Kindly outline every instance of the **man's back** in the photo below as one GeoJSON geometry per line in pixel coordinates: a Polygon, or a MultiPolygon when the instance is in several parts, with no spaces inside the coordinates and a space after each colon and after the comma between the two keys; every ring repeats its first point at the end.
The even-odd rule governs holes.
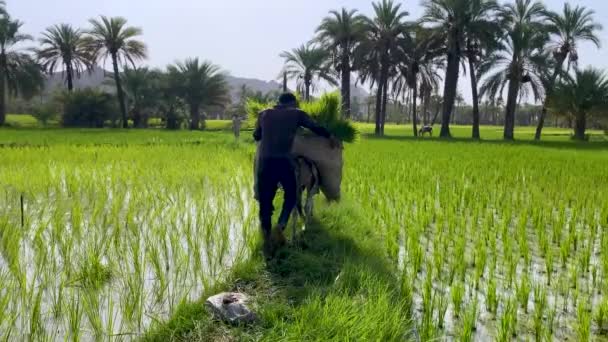
{"type": "Polygon", "coordinates": [[[322,136],[330,137],[329,132],[315,123],[306,113],[296,108],[278,106],[278,107],[266,110],[260,114],[254,136],[257,141],[261,141],[260,154],[260,158],[280,158],[289,156],[291,151],[295,136],[299,127],[305,127],[322,136]]]}

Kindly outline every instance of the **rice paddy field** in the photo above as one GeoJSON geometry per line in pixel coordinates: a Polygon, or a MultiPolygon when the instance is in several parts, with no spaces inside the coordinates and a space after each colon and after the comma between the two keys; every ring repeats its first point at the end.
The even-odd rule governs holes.
{"type": "Polygon", "coordinates": [[[316,219],[300,233],[300,241],[281,254],[278,262],[266,266],[260,254],[256,205],[252,192],[253,145],[246,132],[242,141],[236,143],[230,133],[220,131],[226,123],[216,122],[218,132],[172,132],[157,130],[76,130],[20,128],[0,129],[0,340],[72,341],[195,340],[288,340],[458,340],[462,341],[561,340],[580,341],[608,339],[608,142],[603,132],[594,132],[590,143],[571,143],[568,130],[550,129],[546,143],[532,143],[533,128],[519,129],[516,143],[498,142],[501,132],[499,127],[483,127],[484,142],[468,142],[469,127],[455,127],[456,140],[411,139],[411,127],[387,126],[388,138],[378,139],[366,136],[373,127],[361,124],[362,137],[356,143],[347,145],[343,202],[332,206],[318,198],[316,219]],[[213,321],[202,308],[201,299],[213,292],[236,289],[249,293],[261,321],[253,327],[229,327],[213,321]]]}

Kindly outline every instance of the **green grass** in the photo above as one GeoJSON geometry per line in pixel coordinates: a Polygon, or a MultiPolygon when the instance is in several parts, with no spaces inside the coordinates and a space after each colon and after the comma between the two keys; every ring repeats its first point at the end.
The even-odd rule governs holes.
{"type": "Polygon", "coordinates": [[[222,127],[226,122],[214,122],[220,131],[109,130],[0,128],[0,280],[4,289],[0,295],[0,318],[0,340],[31,338],[37,340],[139,338],[152,341],[262,340],[266,341],[335,340],[402,340],[416,337],[493,340],[515,334],[517,339],[531,339],[540,334],[562,340],[588,336],[599,341],[606,338],[602,314],[585,311],[587,303],[606,303],[608,284],[608,241],[602,232],[608,227],[607,177],[608,144],[599,137],[588,143],[571,142],[568,130],[549,129],[550,141],[532,142],[532,129],[518,128],[516,143],[501,143],[499,127],[482,127],[483,142],[466,140],[470,127],[454,127],[455,140],[412,139],[410,127],[387,126],[388,138],[371,138],[372,125],[359,125],[362,136],[355,144],[347,144],[343,203],[328,206],[319,198],[314,222],[301,232],[297,244],[280,252],[279,259],[267,265],[262,261],[255,203],[251,200],[253,144],[247,135],[238,143],[222,127]],[[248,292],[261,321],[250,327],[232,327],[212,320],[201,305],[207,295],[229,290],[248,292]],[[23,226],[20,198],[24,197],[23,226]]]}

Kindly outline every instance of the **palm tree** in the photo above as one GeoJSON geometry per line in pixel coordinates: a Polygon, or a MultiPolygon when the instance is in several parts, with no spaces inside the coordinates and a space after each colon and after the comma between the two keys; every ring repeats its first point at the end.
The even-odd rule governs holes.
{"type": "Polygon", "coordinates": [[[486,37],[495,34],[492,21],[492,14],[497,7],[493,0],[427,0],[422,4],[425,10],[420,22],[429,24],[437,33],[442,35],[445,46],[447,64],[444,82],[444,98],[442,112],[442,124],[440,137],[451,137],[449,126],[453,112],[458,88],[458,81],[460,74],[460,64],[462,58],[467,58],[471,55],[477,55],[477,50],[468,48],[478,46],[481,40],[486,40],[486,37]]]}
{"type": "Polygon", "coordinates": [[[315,79],[319,80],[321,79],[326,81],[333,85],[338,85],[331,70],[329,58],[329,54],[327,50],[314,44],[312,41],[291,51],[285,51],[279,55],[285,59],[285,65],[284,72],[288,78],[297,80],[297,86],[299,91],[304,93],[306,101],[310,101],[311,93],[316,88],[315,79]]]}
{"type": "Polygon", "coordinates": [[[124,90],[128,101],[128,111],[130,112],[133,122],[133,126],[137,128],[146,128],[148,124],[149,113],[153,110],[160,97],[160,81],[161,73],[142,66],[141,68],[126,68],[121,75],[121,81],[124,86],[124,90]]]}
{"type": "MultiPolygon", "coordinates": [[[[575,64],[578,60],[577,45],[581,42],[588,41],[600,48],[600,40],[596,32],[602,29],[601,25],[593,21],[594,11],[578,6],[572,8],[569,3],[565,3],[562,14],[549,12],[548,17],[549,23],[548,27],[549,31],[555,38],[555,49],[553,53],[555,61],[555,68],[548,81],[547,90],[547,97],[551,97],[551,92],[559,76],[562,72],[564,62],[568,59],[575,64]]],[[[535,135],[535,140],[540,140],[547,112],[547,107],[544,103],[541,113],[535,135]]]]}
{"type": "Polygon", "coordinates": [[[608,79],[604,73],[591,67],[581,71],[576,69],[574,77],[568,77],[564,80],[558,83],[548,100],[549,106],[556,110],[573,117],[575,121],[574,138],[578,140],[585,140],[586,123],[589,115],[596,113],[605,113],[606,106],[608,105],[608,79]]]}
{"type": "Polygon", "coordinates": [[[29,98],[41,90],[44,82],[41,68],[30,55],[19,50],[19,46],[23,43],[34,39],[30,36],[19,32],[23,23],[17,20],[13,20],[6,15],[0,19],[0,125],[4,125],[6,118],[6,97],[8,91],[8,95],[18,95],[27,98],[29,98]]]}
{"type": "Polygon", "coordinates": [[[373,83],[377,83],[376,110],[376,122],[375,135],[384,135],[384,124],[386,117],[386,113],[388,98],[388,91],[390,76],[396,73],[395,67],[398,65],[397,56],[402,39],[408,39],[408,25],[404,22],[404,18],[410,14],[402,10],[400,4],[396,4],[391,0],[382,0],[382,2],[373,3],[373,7],[375,16],[373,19],[365,18],[365,27],[367,36],[361,45],[361,49],[362,53],[359,54],[365,65],[362,75],[362,80],[371,79],[373,83]]]}
{"type": "Polygon", "coordinates": [[[498,67],[497,71],[486,79],[482,87],[481,94],[487,94],[492,98],[501,93],[508,82],[508,89],[505,113],[504,140],[514,140],[515,112],[520,95],[526,95],[531,92],[537,101],[542,98],[548,57],[544,52],[544,48],[548,40],[548,36],[544,20],[545,9],[541,3],[530,0],[516,0],[515,4],[508,4],[502,11],[501,15],[507,29],[507,33],[503,47],[489,62],[498,67]]]}
{"type": "Polygon", "coordinates": [[[179,129],[182,123],[182,119],[184,118],[185,106],[184,101],[179,97],[182,84],[180,73],[175,71],[171,73],[167,72],[159,75],[159,98],[157,99],[158,109],[165,122],[165,127],[168,129],[179,129]]]}
{"type": "Polygon", "coordinates": [[[323,45],[333,52],[336,71],[341,74],[341,92],[342,98],[343,114],[347,117],[351,117],[351,99],[350,95],[351,85],[351,74],[353,67],[353,57],[354,51],[357,45],[364,37],[364,17],[357,14],[357,10],[349,10],[342,8],[341,12],[335,11],[331,11],[329,16],[323,19],[322,24],[317,28],[318,39],[323,45]]]}
{"type": "MultiPolygon", "coordinates": [[[[168,67],[168,72],[176,82],[174,82],[178,96],[183,99],[189,109],[191,118],[190,129],[195,130],[199,129],[201,125],[201,108],[212,106],[221,106],[226,103],[228,95],[228,86],[225,77],[220,68],[209,62],[199,62],[198,58],[193,59],[187,59],[183,62],[179,62],[168,67]]],[[[202,128],[205,129],[205,116],[202,119],[202,128]]]]}
{"type": "Polygon", "coordinates": [[[401,77],[397,78],[393,86],[396,92],[402,92],[406,86],[410,88],[412,92],[411,110],[414,136],[418,135],[417,101],[418,97],[422,98],[426,103],[424,111],[428,105],[428,97],[434,88],[437,87],[440,78],[438,71],[440,64],[438,59],[442,54],[442,48],[443,44],[437,35],[433,34],[433,32],[418,26],[412,39],[404,39],[401,46],[402,62],[398,67],[401,77]]]}
{"type": "Polygon", "coordinates": [[[483,53],[496,48],[498,40],[502,34],[502,29],[495,16],[499,9],[497,2],[493,0],[469,0],[469,13],[470,17],[467,21],[466,30],[466,48],[465,53],[468,63],[472,94],[473,117],[472,136],[473,139],[480,139],[480,133],[479,129],[480,121],[479,107],[478,84],[477,71],[479,62],[483,56],[483,53]]]}
{"type": "Polygon", "coordinates": [[[92,27],[87,38],[87,43],[92,52],[94,59],[104,59],[109,57],[112,61],[115,82],[123,123],[123,128],[128,128],[128,123],[126,106],[120,77],[119,64],[125,64],[128,62],[134,66],[136,60],[144,60],[147,56],[147,50],[144,43],[135,39],[142,34],[141,28],[127,26],[127,20],[121,17],[110,17],[101,16],[100,19],[92,19],[89,21],[92,27]]]}
{"type": "Polygon", "coordinates": [[[446,43],[446,49],[447,65],[444,82],[444,97],[442,113],[442,124],[440,137],[451,137],[449,126],[454,107],[458,83],[460,63],[460,59],[462,55],[466,20],[468,16],[468,0],[428,0],[423,3],[425,11],[423,16],[421,22],[426,23],[430,23],[435,30],[444,34],[444,40],[446,43]]]}
{"type": "Polygon", "coordinates": [[[73,80],[75,76],[79,76],[85,68],[90,69],[92,68],[91,58],[92,58],[82,31],[74,28],[68,24],[61,24],[47,28],[40,40],[41,48],[36,50],[38,59],[45,70],[51,74],[55,72],[56,68],[64,66],[67,85],[69,91],[73,91],[73,80]]]}

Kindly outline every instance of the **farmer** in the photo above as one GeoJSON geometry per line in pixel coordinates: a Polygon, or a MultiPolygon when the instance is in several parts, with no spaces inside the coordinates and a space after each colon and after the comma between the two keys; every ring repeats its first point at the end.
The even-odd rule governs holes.
{"type": "Polygon", "coordinates": [[[232,118],[232,123],[233,133],[236,139],[238,140],[240,136],[241,124],[241,117],[237,114],[235,113],[232,118]]]}
{"type": "Polygon", "coordinates": [[[331,139],[332,146],[336,146],[336,141],[327,130],[312,120],[308,114],[298,109],[297,99],[292,93],[284,93],[279,98],[278,105],[271,109],[260,112],[253,136],[256,141],[260,142],[257,173],[258,199],[260,206],[259,214],[264,241],[264,254],[268,257],[272,256],[275,246],[285,245],[285,239],[283,232],[287,225],[290,215],[296,204],[296,194],[297,188],[295,170],[291,154],[292,147],[296,133],[299,127],[307,128],[316,134],[331,139]],[[272,227],[273,202],[280,183],[284,191],[284,201],[278,222],[273,232],[272,227]]]}

